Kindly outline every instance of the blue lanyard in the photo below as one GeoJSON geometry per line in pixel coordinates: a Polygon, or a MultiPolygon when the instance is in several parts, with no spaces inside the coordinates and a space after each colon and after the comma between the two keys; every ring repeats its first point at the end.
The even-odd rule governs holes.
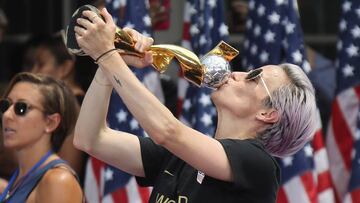
{"type": "MultiPolygon", "coordinates": [[[[40,167],[53,153],[52,150],[49,150],[32,168],[28,171],[26,175],[19,180],[18,186],[12,190],[14,191],[23,183],[25,182],[26,178],[40,167]]],[[[7,186],[3,192],[0,197],[0,202],[2,202],[7,199],[7,197],[9,194],[10,189],[13,185],[15,180],[19,173],[19,169],[18,167],[11,177],[9,182],[7,186]]]]}

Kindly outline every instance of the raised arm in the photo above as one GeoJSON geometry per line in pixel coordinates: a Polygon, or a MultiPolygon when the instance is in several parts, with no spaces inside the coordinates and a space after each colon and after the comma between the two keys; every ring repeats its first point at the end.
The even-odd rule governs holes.
{"type": "MultiPolygon", "coordinates": [[[[220,142],[186,126],[176,119],[168,109],[158,101],[156,97],[151,94],[134,75],[127,65],[128,64],[139,66],[150,63],[152,59],[151,54],[145,51],[153,43],[152,39],[146,37],[133,30],[127,30],[133,37],[136,41],[135,47],[140,51],[145,52],[145,56],[140,59],[134,59],[134,57],[122,57],[118,54],[109,53],[99,60],[99,65],[106,75],[128,108],[144,129],[155,142],[163,146],[176,155],[197,169],[202,171],[209,176],[223,180],[232,180],[232,176],[230,166],[224,150],[220,142]]],[[[103,53],[114,48],[114,38],[115,26],[109,13],[105,9],[101,11],[105,19],[105,22],[98,17],[93,16],[96,15],[88,10],[82,13],[93,22],[81,18],[77,22],[85,28],[75,27],[76,38],[81,48],[95,60],[103,53]]]]}
{"type": "Polygon", "coordinates": [[[144,176],[144,172],[141,158],[139,141],[136,136],[128,133],[113,130],[107,127],[106,122],[106,118],[110,96],[113,89],[111,84],[104,75],[100,69],[98,69],[94,78],[84,98],[76,125],[75,130],[74,145],[78,148],[99,159],[133,175],[144,176]]]}

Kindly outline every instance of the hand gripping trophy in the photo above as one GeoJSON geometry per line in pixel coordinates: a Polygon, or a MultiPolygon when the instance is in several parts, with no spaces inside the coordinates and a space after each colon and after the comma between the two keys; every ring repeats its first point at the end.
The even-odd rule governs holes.
{"type": "MultiPolygon", "coordinates": [[[[218,45],[200,59],[192,52],[184,48],[174,45],[164,44],[151,46],[149,51],[151,51],[153,56],[153,62],[152,66],[162,74],[167,69],[170,63],[173,58],[177,59],[184,75],[185,79],[200,87],[202,86],[215,89],[221,85],[225,81],[226,81],[231,72],[231,68],[229,63],[239,52],[235,49],[223,41],[221,41],[218,45]]],[[[84,5],[75,11],[69,24],[66,31],[65,42],[70,52],[76,55],[86,55],[81,49],[77,43],[75,36],[74,28],[76,24],[76,19],[82,16],[82,12],[85,10],[90,10],[96,13],[101,18],[100,12],[96,7],[89,5],[84,5]]],[[[137,52],[134,48],[135,43],[133,39],[125,32],[121,28],[117,28],[115,35],[115,42],[114,40],[115,47],[121,50],[121,54],[135,55],[141,57],[142,53],[137,52]]]]}

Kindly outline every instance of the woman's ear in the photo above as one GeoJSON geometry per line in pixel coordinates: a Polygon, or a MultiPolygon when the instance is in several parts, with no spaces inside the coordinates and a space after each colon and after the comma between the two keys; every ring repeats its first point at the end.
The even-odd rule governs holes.
{"type": "Polygon", "coordinates": [[[68,78],[71,74],[73,71],[75,63],[73,60],[67,60],[59,66],[62,66],[58,69],[59,71],[59,78],[63,80],[68,78]]]}
{"type": "Polygon", "coordinates": [[[46,120],[46,127],[45,129],[46,133],[51,133],[56,130],[59,125],[61,121],[61,117],[59,113],[53,113],[55,114],[47,115],[46,120]]]}
{"type": "Polygon", "coordinates": [[[276,123],[279,119],[280,117],[278,111],[274,109],[267,109],[262,111],[261,111],[256,115],[256,119],[260,120],[268,124],[276,123]]]}

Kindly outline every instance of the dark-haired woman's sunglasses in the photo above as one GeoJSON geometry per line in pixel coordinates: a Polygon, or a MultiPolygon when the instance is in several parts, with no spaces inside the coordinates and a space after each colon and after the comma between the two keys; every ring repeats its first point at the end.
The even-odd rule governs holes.
{"type": "Polygon", "coordinates": [[[35,108],[41,110],[40,108],[34,106],[22,101],[18,101],[14,103],[13,103],[8,99],[1,99],[0,102],[0,113],[3,114],[6,112],[11,105],[14,105],[14,111],[16,115],[21,116],[25,116],[28,111],[32,108],[35,108]]]}

